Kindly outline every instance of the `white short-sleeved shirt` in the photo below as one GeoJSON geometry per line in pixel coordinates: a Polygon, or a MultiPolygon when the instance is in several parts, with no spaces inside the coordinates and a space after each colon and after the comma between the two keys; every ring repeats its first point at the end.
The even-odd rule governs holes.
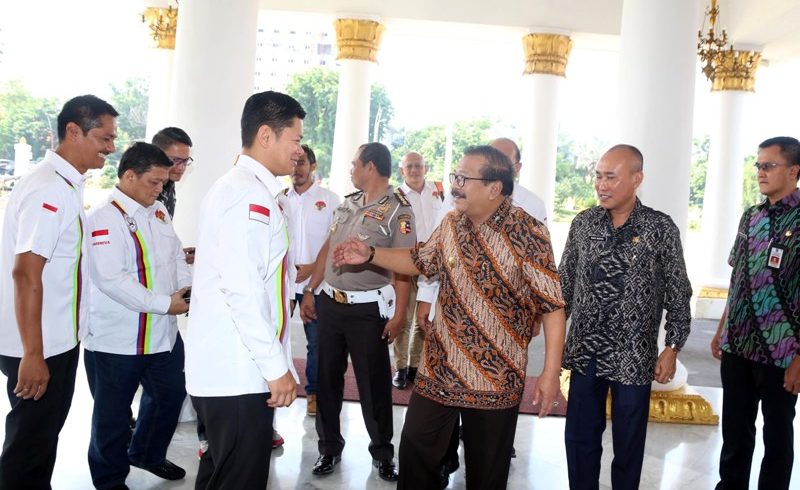
{"type": "Polygon", "coordinates": [[[13,357],[22,357],[23,351],[16,318],[14,284],[12,276],[16,255],[31,252],[47,259],[43,270],[42,337],[45,358],[63,353],[75,347],[85,331],[88,317],[87,293],[88,277],[85,237],[85,217],[83,211],[83,185],[85,177],[57,153],[48,151],[41,163],[19,181],[12,192],[6,210],[2,236],[2,248],[0,254],[0,354],[13,357]]]}
{"type": "Polygon", "coordinates": [[[192,302],[186,337],[186,371],[187,391],[195,397],[230,396],[268,392],[267,380],[276,380],[289,370],[299,382],[292,362],[289,320],[289,296],[292,264],[288,260],[288,235],[285,219],[276,199],[283,186],[262,164],[248,156],[240,155],[236,164],[213,185],[204,199],[198,216],[199,228],[194,267],[192,302]]]}
{"type": "Polygon", "coordinates": [[[191,285],[191,276],[180,241],[174,232],[167,208],[157,200],[152,206],[145,208],[118,189],[114,189],[106,202],[89,214],[87,224],[91,285],[89,330],[82,344],[90,351],[127,355],[144,355],[170,351],[174,345],[178,331],[176,317],[167,314],[172,294],[179,289],[191,285]]]}
{"type": "Polygon", "coordinates": [[[414,190],[404,182],[399,188],[411,204],[415,217],[417,240],[420,242],[426,242],[440,221],[436,220],[443,205],[443,188],[440,182],[435,182],[425,181],[422,190],[418,192],[414,190]]]}
{"type": "MultiPolygon", "coordinates": [[[[290,254],[295,264],[302,265],[314,263],[321,248],[327,239],[329,230],[333,222],[333,213],[341,202],[341,198],[334,192],[321,186],[315,181],[304,193],[299,194],[291,187],[284,189],[279,197],[279,201],[287,217],[290,236],[290,254]]],[[[293,289],[296,294],[301,292],[311,279],[309,278],[300,283],[296,283],[293,289]]]]}

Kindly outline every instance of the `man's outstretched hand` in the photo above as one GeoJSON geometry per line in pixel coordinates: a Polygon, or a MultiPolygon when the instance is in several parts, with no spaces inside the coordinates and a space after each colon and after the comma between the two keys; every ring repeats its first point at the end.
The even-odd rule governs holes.
{"type": "Polygon", "coordinates": [[[335,247],[333,251],[333,264],[338,267],[344,265],[359,265],[367,262],[370,255],[370,247],[355,237],[352,237],[335,247]]]}

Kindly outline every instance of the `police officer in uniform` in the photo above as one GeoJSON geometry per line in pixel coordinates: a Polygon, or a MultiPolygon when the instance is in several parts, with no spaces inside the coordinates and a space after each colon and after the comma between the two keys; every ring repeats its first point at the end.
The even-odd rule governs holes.
{"type": "Polygon", "coordinates": [[[341,434],[339,418],[342,406],[344,379],[348,354],[351,358],[360,396],[363,417],[371,440],[369,450],[381,478],[387,481],[396,481],[397,477],[393,460],[394,448],[391,442],[393,431],[390,364],[388,347],[403,326],[410,288],[409,277],[397,275],[368,263],[357,266],[334,267],[328,251],[353,236],[367,244],[377,247],[410,247],[416,243],[414,216],[409,201],[390,185],[391,157],[387,147],[379,143],[369,143],[359,147],[352,164],[351,179],[358,192],[346,196],[342,205],[336,209],[328,239],[318,255],[310,283],[304,290],[301,313],[304,322],[318,317],[318,381],[316,426],[318,434],[320,455],[312,470],[315,475],[330,474],[340,459],[345,442],[341,434]],[[314,303],[314,291],[325,278],[317,312],[314,303]]]}

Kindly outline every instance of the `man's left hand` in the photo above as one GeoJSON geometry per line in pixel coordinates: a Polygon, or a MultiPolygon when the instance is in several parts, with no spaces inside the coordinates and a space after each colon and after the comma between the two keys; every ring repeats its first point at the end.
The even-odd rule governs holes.
{"type": "Polygon", "coordinates": [[[677,353],[671,348],[665,347],[658,358],[655,369],[655,380],[661,384],[665,384],[673,379],[676,371],[676,365],[677,353]]]}
{"type": "Polygon", "coordinates": [[[796,395],[800,392],[800,355],[796,355],[785,372],[784,381],[784,388],[789,392],[796,395]]]}
{"type": "Polygon", "coordinates": [[[539,406],[539,417],[544,417],[549,414],[551,409],[558,406],[556,399],[559,389],[559,372],[550,373],[543,371],[537,381],[533,402],[533,406],[539,406]]]}
{"type": "Polygon", "coordinates": [[[387,343],[391,344],[399,334],[404,324],[404,318],[395,317],[387,321],[385,328],[382,334],[382,338],[386,339],[387,343]]]}

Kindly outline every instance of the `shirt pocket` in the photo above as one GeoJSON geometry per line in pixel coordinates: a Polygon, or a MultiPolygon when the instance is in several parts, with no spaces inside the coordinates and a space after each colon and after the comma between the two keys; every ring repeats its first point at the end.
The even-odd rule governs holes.
{"type": "Polygon", "coordinates": [[[392,235],[391,229],[386,220],[381,221],[368,217],[363,217],[361,223],[357,225],[355,229],[358,235],[358,238],[368,245],[372,245],[378,247],[391,247],[392,235]]]}

